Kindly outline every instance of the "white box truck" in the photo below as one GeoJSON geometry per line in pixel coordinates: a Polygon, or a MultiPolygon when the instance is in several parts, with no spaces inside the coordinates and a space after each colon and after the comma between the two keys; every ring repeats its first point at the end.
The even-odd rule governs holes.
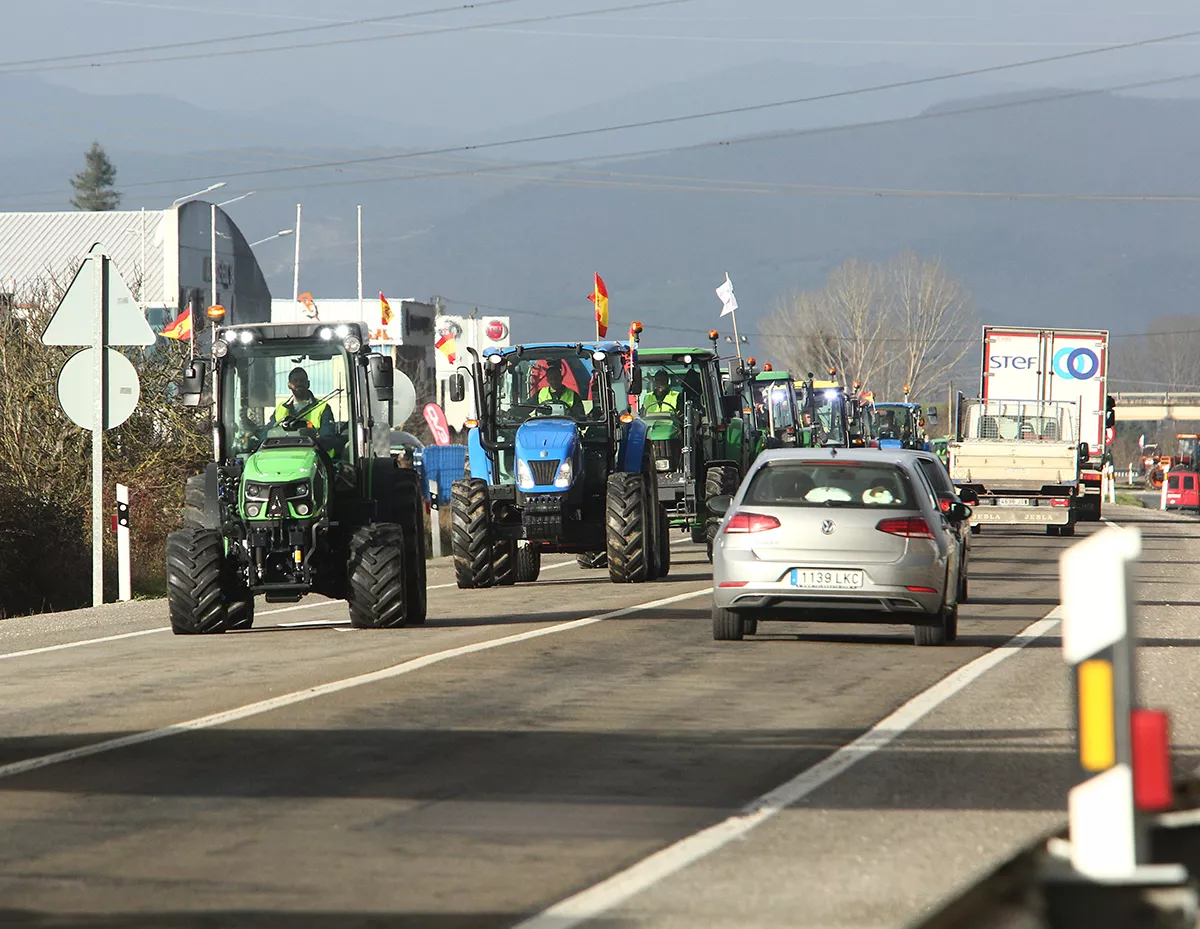
{"type": "Polygon", "coordinates": [[[960,485],[975,490],[980,499],[972,525],[1045,523],[1050,531],[1073,532],[1074,522],[1101,519],[1101,460],[1106,446],[1109,406],[1107,393],[1108,333],[1103,330],[1017,328],[985,326],[983,332],[980,398],[959,403],[955,442],[951,443],[951,474],[960,485]]]}

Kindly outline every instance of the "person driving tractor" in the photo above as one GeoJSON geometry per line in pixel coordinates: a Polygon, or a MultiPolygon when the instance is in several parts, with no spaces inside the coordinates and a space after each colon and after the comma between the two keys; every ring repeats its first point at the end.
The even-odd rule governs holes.
{"type": "Polygon", "coordinates": [[[575,391],[564,385],[563,360],[548,361],[545,368],[545,376],[546,384],[538,391],[537,400],[538,404],[552,402],[559,403],[565,406],[570,414],[574,415],[579,409],[579,397],[575,391]]]}
{"type": "Polygon", "coordinates": [[[660,368],[655,374],[652,383],[652,390],[642,398],[641,409],[645,415],[658,417],[658,421],[651,423],[649,435],[652,440],[673,438],[682,434],[678,420],[682,399],[679,390],[671,388],[669,372],[660,368]],[[664,420],[667,415],[670,419],[664,420]]]}
{"type": "Polygon", "coordinates": [[[310,389],[309,377],[304,367],[296,367],[288,375],[288,385],[291,395],[288,399],[278,404],[263,434],[298,413],[303,413],[303,419],[317,434],[318,445],[332,456],[336,454],[336,432],[334,416],[328,402],[319,402],[310,389]]]}

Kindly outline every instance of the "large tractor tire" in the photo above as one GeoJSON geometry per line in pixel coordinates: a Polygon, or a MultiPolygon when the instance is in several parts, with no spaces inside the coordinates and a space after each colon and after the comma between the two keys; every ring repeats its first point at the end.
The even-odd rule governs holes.
{"type": "Polygon", "coordinates": [[[241,599],[227,601],[226,610],[226,629],[233,631],[247,630],[253,627],[255,611],[255,602],[253,596],[247,591],[243,591],[241,599]]]}
{"type": "Polygon", "coordinates": [[[451,502],[452,528],[452,548],[457,586],[461,589],[476,589],[494,586],[493,558],[488,515],[487,485],[482,479],[470,478],[452,483],[451,502]]]}
{"type": "Polygon", "coordinates": [[[740,483],[740,479],[736,466],[715,466],[707,470],[705,477],[705,500],[724,495],[732,496],[736,494],[740,483]]]}
{"type": "Polygon", "coordinates": [[[516,580],[521,583],[527,583],[536,581],[540,575],[541,561],[541,551],[537,543],[523,542],[518,544],[516,567],[516,580]]]}
{"type": "Polygon", "coordinates": [[[185,527],[205,528],[204,512],[205,508],[206,478],[204,474],[189,476],[185,482],[184,495],[184,504],[182,510],[182,522],[185,527]]]}
{"type": "Polygon", "coordinates": [[[511,586],[518,581],[518,542],[514,539],[494,539],[492,543],[492,569],[495,586],[511,586]]]}
{"type": "Polygon", "coordinates": [[[589,570],[603,568],[607,566],[607,552],[586,552],[577,555],[577,563],[580,568],[589,570]]]}
{"type": "Polygon", "coordinates": [[[671,547],[669,527],[669,518],[665,506],[660,504],[660,530],[658,536],[658,568],[657,575],[659,579],[665,578],[669,575],[671,566],[671,547]]]}
{"type": "Polygon", "coordinates": [[[404,536],[405,570],[404,585],[406,604],[407,626],[424,625],[427,613],[427,581],[426,546],[424,516],[424,501],[420,484],[420,475],[415,470],[397,468],[393,484],[395,521],[401,526],[404,536]]]}
{"type": "Polygon", "coordinates": [[[224,541],[218,531],[194,527],[187,527],[167,535],[166,558],[169,615],[173,633],[180,635],[216,634],[225,632],[227,627],[227,606],[223,584],[224,541]]]}
{"type": "Polygon", "coordinates": [[[606,513],[606,547],[610,579],[616,583],[640,583],[649,579],[653,567],[651,563],[656,554],[654,550],[653,514],[650,508],[645,476],[641,473],[619,472],[609,476],[607,486],[606,513]]]}
{"type": "Polygon", "coordinates": [[[348,572],[348,599],[351,624],[357,628],[399,628],[407,625],[407,599],[405,590],[406,558],[403,527],[393,523],[376,523],[357,530],[351,539],[348,572]]]}

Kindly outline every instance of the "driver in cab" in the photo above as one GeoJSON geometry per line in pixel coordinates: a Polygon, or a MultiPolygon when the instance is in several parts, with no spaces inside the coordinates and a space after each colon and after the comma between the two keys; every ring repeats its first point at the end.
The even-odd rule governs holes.
{"type": "Polygon", "coordinates": [[[653,423],[650,430],[651,439],[675,438],[681,434],[679,419],[682,403],[680,391],[671,387],[670,376],[666,370],[660,369],[654,374],[651,391],[642,398],[641,405],[642,412],[647,415],[656,415],[660,417],[671,416],[670,420],[653,423]]]}
{"type": "Polygon", "coordinates": [[[580,401],[577,393],[564,385],[563,360],[546,362],[545,371],[545,384],[538,392],[536,397],[538,404],[551,403],[563,404],[570,416],[576,417],[580,410],[580,401]]]}
{"type": "Polygon", "coordinates": [[[318,444],[331,455],[336,454],[335,444],[336,432],[333,412],[327,402],[319,402],[310,389],[309,378],[304,368],[296,367],[288,375],[288,385],[291,395],[288,399],[278,404],[266,428],[268,430],[301,413],[302,421],[316,432],[318,444]]]}

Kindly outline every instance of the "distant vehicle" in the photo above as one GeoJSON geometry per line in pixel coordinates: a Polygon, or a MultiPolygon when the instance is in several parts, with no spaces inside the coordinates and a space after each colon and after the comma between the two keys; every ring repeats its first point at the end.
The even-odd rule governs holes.
{"type": "Polygon", "coordinates": [[[944,511],[917,454],[905,450],[833,449],[782,449],[763,452],[735,496],[711,502],[726,511],[714,544],[713,635],[715,640],[737,640],[756,632],[761,620],[802,620],[828,622],[912,624],[917,645],[943,645],[956,639],[959,595],[964,586],[959,544],[953,525],[970,519],[971,509],[961,502],[952,502],[944,511]]]}
{"type": "Polygon", "coordinates": [[[1200,516],[1200,474],[1194,471],[1178,470],[1173,470],[1166,475],[1166,491],[1165,510],[1191,510],[1200,516]]]}
{"type": "Polygon", "coordinates": [[[918,404],[906,401],[902,402],[875,402],[874,407],[874,436],[880,448],[896,448],[932,450],[932,445],[925,431],[926,423],[937,425],[937,414],[932,406],[927,411],[918,404]]]}
{"type": "Polygon", "coordinates": [[[1100,521],[1102,504],[1101,485],[1101,466],[1115,426],[1115,404],[1107,394],[1108,334],[1106,330],[1072,329],[1044,329],[984,326],[982,344],[981,400],[1032,403],[1069,403],[1074,405],[1074,441],[1081,445],[1080,467],[1071,503],[1072,521],[1100,521]]]}

